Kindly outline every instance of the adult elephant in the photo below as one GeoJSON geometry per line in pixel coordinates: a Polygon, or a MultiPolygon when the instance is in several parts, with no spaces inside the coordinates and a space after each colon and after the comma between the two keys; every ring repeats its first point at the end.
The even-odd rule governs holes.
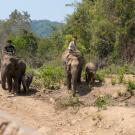
{"type": "Polygon", "coordinates": [[[62,55],[62,60],[64,61],[65,65],[65,69],[67,77],[67,87],[70,91],[71,88],[73,90],[73,94],[74,96],[77,90],[77,83],[80,83],[81,81],[81,75],[84,62],[84,60],[82,56],[81,56],[79,51],[77,51],[77,55],[79,56],[74,56],[73,54],[69,53],[69,50],[66,50],[62,55]]]}
{"type": "Polygon", "coordinates": [[[14,56],[9,55],[7,54],[3,54],[3,56],[1,62],[1,80],[2,88],[5,89],[6,89],[6,81],[8,86],[7,90],[8,88],[9,92],[12,92],[12,89],[14,93],[16,92],[20,92],[20,88],[22,77],[25,73],[26,69],[26,64],[21,60],[14,56]]]}

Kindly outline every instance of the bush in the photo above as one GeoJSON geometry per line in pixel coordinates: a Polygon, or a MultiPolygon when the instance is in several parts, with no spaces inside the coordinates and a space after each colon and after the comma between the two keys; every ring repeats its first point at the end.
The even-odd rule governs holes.
{"type": "Polygon", "coordinates": [[[125,64],[126,70],[127,75],[128,74],[132,74],[135,75],[135,70],[134,65],[130,64],[126,65],[125,64]]]}
{"type": "Polygon", "coordinates": [[[45,87],[51,89],[58,89],[60,86],[61,79],[62,81],[64,77],[64,73],[63,68],[62,68],[58,66],[51,65],[47,65],[42,67],[38,70],[39,72],[39,76],[43,81],[44,88],[45,87]]]}
{"type": "Polygon", "coordinates": [[[45,88],[43,87],[50,89],[58,89],[60,88],[60,84],[65,77],[64,73],[64,69],[60,65],[59,61],[56,62],[56,60],[54,61],[48,62],[48,64],[44,65],[41,67],[37,69],[31,68],[29,65],[27,68],[26,73],[32,74],[34,76],[33,83],[34,86],[40,88],[45,88]]]}
{"type": "Polygon", "coordinates": [[[119,74],[118,81],[120,83],[122,83],[124,78],[124,74],[126,73],[126,67],[124,66],[125,67],[120,67],[118,70],[118,76],[119,74]]]}
{"type": "Polygon", "coordinates": [[[105,76],[105,72],[103,71],[97,71],[96,76],[96,80],[101,81],[99,82],[104,82],[105,80],[104,81],[105,76]]]}
{"type": "Polygon", "coordinates": [[[95,105],[99,108],[106,108],[106,107],[109,103],[109,97],[104,95],[100,95],[99,98],[98,96],[95,102],[95,105]]]}
{"type": "Polygon", "coordinates": [[[114,85],[117,83],[116,78],[113,77],[111,80],[111,84],[114,85]]]}
{"type": "Polygon", "coordinates": [[[129,93],[132,95],[134,95],[135,86],[135,82],[131,81],[129,81],[128,83],[128,87],[127,85],[128,89],[127,87],[129,93]]]}

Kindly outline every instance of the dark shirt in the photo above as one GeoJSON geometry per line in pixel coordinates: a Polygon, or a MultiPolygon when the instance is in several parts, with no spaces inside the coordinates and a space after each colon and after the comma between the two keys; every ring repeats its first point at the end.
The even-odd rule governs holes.
{"type": "Polygon", "coordinates": [[[4,51],[5,52],[9,54],[13,54],[11,55],[15,54],[16,50],[14,46],[10,44],[10,45],[5,46],[4,51]]]}

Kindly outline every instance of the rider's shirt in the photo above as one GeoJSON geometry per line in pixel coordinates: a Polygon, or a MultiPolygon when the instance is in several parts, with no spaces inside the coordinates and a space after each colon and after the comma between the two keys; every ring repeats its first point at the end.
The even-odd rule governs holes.
{"type": "Polygon", "coordinates": [[[10,54],[14,54],[15,52],[16,51],[14,46],[12,45],[7,45],[4,49],[4,51],[10,54]]]}
{"type": "Polygon", "coordinates": [[[74,41],[71,41],[69,44],[68,49],[72,51],[76,51],[76,45],[74,41]]]}

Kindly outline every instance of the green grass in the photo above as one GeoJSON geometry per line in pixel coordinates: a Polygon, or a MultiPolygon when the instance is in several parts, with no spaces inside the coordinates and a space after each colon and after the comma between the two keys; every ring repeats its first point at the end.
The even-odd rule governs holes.
{"type": "Polygon", "coordinates": [[[104,80],[106,73],[105,74],[104,70],[99,70],[98,72],[97,70],[96,76],[96,80],[100,80],[98,81],[103,82],[106,80],[104,80]]]}
{"type": "Polygon", "coordinates": [[[99,108],[105,109],[109,103],[109,97],[104,95],[99,95],[101,96],[98,96],[95,102],[95,105],[99,108]]]}
{"type": "Polygon", "coordinates": [[[28,67],[27,69],[27,73],[31,73],[34,77],[33,81],[33,85],[35,85],[37,87],[52,89],[52,90],[55,89],[55,90],[60,88],[60,83],[63,79],[64,81],[65,76],[63,67],[61,66],[59,66],[55,63],[50,63],[45,65],[44,65],[41,67],[37,69],[35,69],[28,67]]]}
{"type": "Polygon", "coordinates": [[[112,78],[111,80],[111,84],[114,85],[118,82],[117,81],[116,78],[112,78]]]}
{"type": "Polygon", "coordinates": [[[131,81],[129,81],[128,84],[127,89],[129,93],[133,96],[134,94],[135,86],[135,82],[131,81]]]}

